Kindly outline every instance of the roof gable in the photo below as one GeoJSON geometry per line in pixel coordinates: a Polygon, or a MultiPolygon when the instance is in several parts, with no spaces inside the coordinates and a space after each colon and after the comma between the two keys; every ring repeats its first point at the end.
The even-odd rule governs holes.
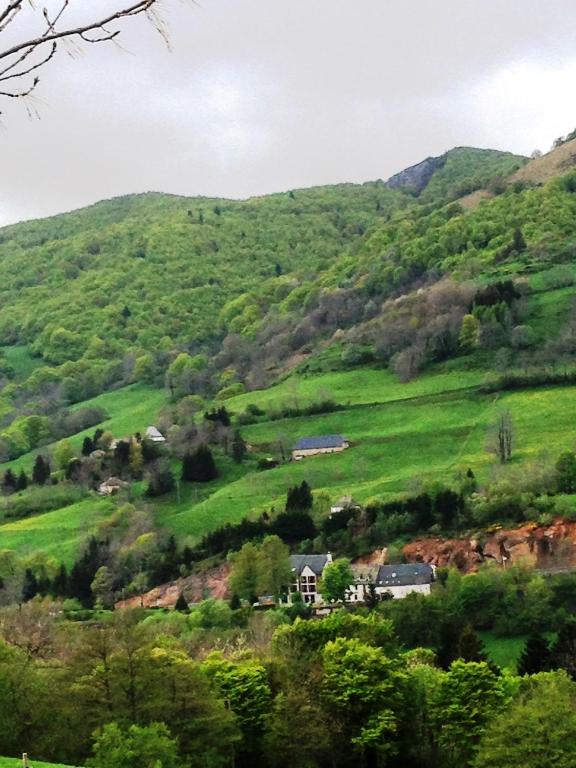
{"type": "Polygon", "coordinates": [[[292,570],[299,576],[306,567],[310,568],[317,576],[321,576],[324,569],[331,559],[329,555],[324,554],[320,555],[290,555],[290,562],[292,570]]]}

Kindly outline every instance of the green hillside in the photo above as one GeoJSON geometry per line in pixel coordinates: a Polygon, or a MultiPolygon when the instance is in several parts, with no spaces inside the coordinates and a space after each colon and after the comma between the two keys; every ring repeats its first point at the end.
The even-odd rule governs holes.
{"type": "MultiPolygon", "coordinates": [[[[498,481],[501,471],[486,442],[501,413],[508,411],[514,425],[514,450],[506,477],[536,463],[549,467],[576,439],[570,415],[574,396],[574,244],[576,240],[576,182],[571,174],[552,179],[545,186],[497,185],[524,160],[508,154],[462,148],[449,152],[418,199],[381,182],[303,190],[240,202],[151,195],[121,198],[53,219],[13,226],[0,231],[0,261],[6,278],[0,290],[0,442],[4,498],[0,500],[0,551],[52,579],[57,562],[73,565],[94,532],[111,548],[119,585],[146,573],[154,583],[175,573],[160,567],[168,534],[193,548],[213,530],[265,514],[271,521],[283,510],[288,489],[307,481],[318,500],[317,518],[330,501],[345,494],[378,508],[431,487],[457,488],[468,469],[483,487],[498,481]],[[294,463],[285,460],[298,437],[341,432],[352,442],[347,452],[294,463]],[[204,482],[180,481],[183,459],[205,442],[211,448],[219,476],[204,482]],[[493,198],[465,213],[453,198],[495,179],[493,198]],[[154,423],[168,436],[168,447],[155,452],[133,437],[154,423]],[[103,498],[95,491],[111,475],[124,483],[118,498],[103,498]],[[49,460],[44,486],[33,478],[33,465],[49,460]],[[238,430],[248,452],[238,462],[232,456],[238,430]],[[262,460],[278,460],[278,466],[263,472],[262,460]],[[109,442],[123,438],[118,450],[109,442]]],[[[473,522],[499,513],[470,512],[473,522]]]]}

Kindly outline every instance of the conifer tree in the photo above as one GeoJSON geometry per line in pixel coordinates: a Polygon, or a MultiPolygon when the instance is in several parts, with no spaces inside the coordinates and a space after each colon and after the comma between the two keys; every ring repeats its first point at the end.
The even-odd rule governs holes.
{"type": "Polygon", "coordinates": [[[189,606],[182,592],[181,591],[175,605],[175,610],[184,613],[189,613],[189,606]]]}
{"type": "Polygon", "coordinates": [[[142,474],[143,463],[144,461],[143,457],[142,444],[133,438],[130,443],[129,462],[132,475],[135,479],[139,479],[142,474]]]}
{"type": "Polygon", "coordinates": [[[38,455],[35,460],[32,476],[33,483],[40,486],[44,485],[50,477],[50,467],[49,463],[42,455],[38,455]]]}
{"type": "Polygon", "coordinates": [[[83,441],[82,446],[81,452],[84,457],[89,456],[93,452],[94,448],[94,444],[92,440],[89,436],[86,436],[83,441]]]}
{"type": "Polygon", "coordinates": [[[458,645],[458,654],[461,659],[466,662],[483,662],[487,661],[487,656],[482,642],[477,634],[471,624],[467,624],[464,628],[460,635],[458,645]]]}
{"type": "Polygon", "coordinates": [[[552,669],[562,668],[576,681],[576,620],[570,618],[564,625],[560,631],[556,640],[551,649],[550,658],[550,665],[552,669]]]}
{"type": "Polygon", "coordinates": [[[239,430],[236,430],[233,437],[232,446],[232,455],[235,462],[239,464],[242,463],[247,451],[247,446],[239,430]]]}
{"type": "Polygon", "coordinates": [[[22,590],[22,601],[27,602],[33,598],[38,594],[38,583],[36,577],[31,569],[26,569],[24,576],[24,580],[22,590]]]}
{"type": "Polygon", "coordinates": [[[53,580],[51,592],[56,597],[63,597],[67,595],[68,591],[68,574],[65,566],[62,562],[58,571],[53,580]]]}
{"type": "Polygon", "coordinates": [[[12,470],[11,469],[7,469],[3,477],[2,484],[2,490],[5,495],[9,495],[13,493],[17,490],[17,480],[12,470]]]}
{"type": "Polygon", "coordinates": [[[533,632],[528,638],[521,656],[518,662],[518,674],[522,676],[528,674],[535,674],[539,672],[548,670],[550,666],[550,649],[548,643],[542,634],[538,632],[533,632]]]}
{"type": "Polygon", "coordinates": [[[186,454],[183,459],[182,468],[181,479],[186,482],[206,482],[214,479],[218,477],[218,471],[211,451],[209,447],[205,445],[200,445],[194,452],[186,454]]]}
{"type": "Polygon", "coordinates": [[[29,481],[28,477],[24,469],[22,469],[19,474],[17,481],[17,490],[20,491],[24,490],[28,487],[29,481]]]}

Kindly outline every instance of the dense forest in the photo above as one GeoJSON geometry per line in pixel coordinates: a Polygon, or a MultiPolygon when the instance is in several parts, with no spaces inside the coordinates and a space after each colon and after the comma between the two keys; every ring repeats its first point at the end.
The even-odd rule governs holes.
{"type": "MultiPolygon", "coordinates": [[[[458,626],[459,617],[490,607],[500,591],[508,611],[542,617],[546,586],[517,573],[508,575],[508,585],[489,579],[459,583],[449,578],[434,601],[417,596],[352,613],[337,611],[327,618],[309,622],[297,605],[260,614],[213,601],[169,613],[121,612],[87,623],[66,621],[53,603],[38,601],[0,613],[0,682],[0,752],[16,755],[23,745],[37,758],[104,768],[150,764],[166,766],[341,766],[467,766],[478,768],[504,765],[540,768],[548,762],[551,738],[557,765],[574,765],[575,687],[575,624],[568,619],[552,639],[534,629],[525,645],[516,674],[489,661],[478,635],[470,625],[458,626]],[[439,633],[432,647],[427,643],[435,624],[439,633]],[[520,584],[528,589],[524,598],[519,595],[520,584]]],[[[553,586],[547,608],[565,603],[574,581],[553,586]]]]}

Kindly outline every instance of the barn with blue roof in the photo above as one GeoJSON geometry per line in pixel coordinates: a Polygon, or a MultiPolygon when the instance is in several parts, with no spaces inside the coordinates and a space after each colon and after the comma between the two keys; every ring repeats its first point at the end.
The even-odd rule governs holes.
{"type": "Polygon", "coordinates": [[[349,447],[349,442],[342,435],[336,434],[331,435],[327,435],[307,437],[301,438],[294,447],[292,453],[293,460],[300,460],[306,457],[322,454],[341,452],[349,447]]]}

